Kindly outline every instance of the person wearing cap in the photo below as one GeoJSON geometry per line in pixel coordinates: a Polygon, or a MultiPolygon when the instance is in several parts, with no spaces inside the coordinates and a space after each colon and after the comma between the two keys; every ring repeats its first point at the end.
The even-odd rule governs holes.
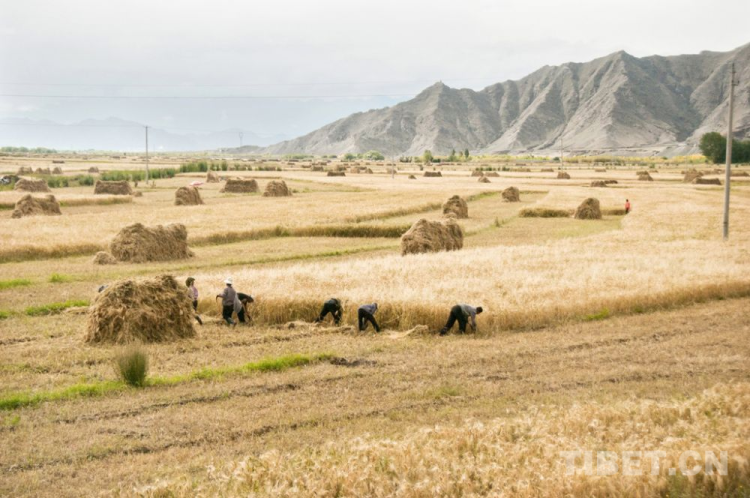
{"type": "Polygon", "coordinates": [[[233,282],[231,276],[225,280],[226,287],[222,293],[215,296],[222,299],[222,316],[228,325],[237,325],[232,318],[232,315],[235,309],[235,301],[238,301],[236,292],[232,286],[233,282]]]}
{"type": "Polygon", "coordinates": [[[316,320],[316,324],[322,322],[329,313],[332,315],[335,324],[339,325],[341,320],[343,311],[341,303],[339,299],[335,298],[331,298],[324,303],[323,308],[319,316],[316,320]]]}
{"type": "Polygon", "coordinates": [[[460,333],[465,333],[467,324],[470,324],[473,332],[477,331],[476,322],[476,315],[481,314],[484,309],[480,306],[475,308],[466,304],[460,304],[452,307],[450,313],[447,323],[440,331],[440,335],[445,335],[452,328],[456,321],[458,321],[460,333]]]}
{"type": "Polygon", "coordinates": [[[187,293],[189,298],[190,298],[195,312],[196,312],[195,317],[196,321],[201,325],[203,324],[201,317],[197,314],[198,302],[198,291],[195,285],[195,279],[192,277],[188,277],[186,280],[187,293]]]}
{"type": "Polygon", "coordinates": [[[377,333],[380,333],[380,328],[375,319],[374,316],[378,308],[378,303],[373,303],[360,306],[358,310],[358,325],[360,331],[364,331],[369,323],[367,322],[372,323],[377,333]]]}

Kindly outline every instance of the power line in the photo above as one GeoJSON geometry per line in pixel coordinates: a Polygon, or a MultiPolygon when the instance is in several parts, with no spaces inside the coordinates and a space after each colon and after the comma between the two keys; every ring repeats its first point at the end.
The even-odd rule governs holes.
{"type": "MultiPolygon", "coordinates": [[[[77,128],[126,128],[141,129],[146,125],[136,124],[86,124],[38,123],[16,123],[0,122],[0,126],[35,126],[77,128]]],[[[221,130],[210,130],[165,126],[157,129],[168,132],[173,131],[183,131],[199,133],[210,133],[219,134],[223,133],[236,135],[238,133],[253,133],[246,130],[231,129],[221,130]]],[[[154,128],[150,124],[149,128],[154,128]]]]}

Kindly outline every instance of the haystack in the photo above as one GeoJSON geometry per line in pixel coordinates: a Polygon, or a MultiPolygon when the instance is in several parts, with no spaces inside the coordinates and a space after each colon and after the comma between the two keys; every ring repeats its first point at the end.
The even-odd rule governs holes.
{"type": "Polygon", "coordinates": [[[599,200],[592,198],[587,198],[576,210],[574,216],[577,219],[601,219],[602,217],[599,200]]]}
{"type": "Polygon", "coordinates": [[[98,167],[93,166],[88,169],[88,173],[99,173],[99,171],[98,167]]]}
{"type": "Polygon", "coordinates": [[[54,195],[49,194],[44,197],[34,197],[29,193],[18,200],[15,205],[15,208],[12,214],[12,218],[19,218],[28,216],[45,215],[61,215],[60,206],[54,195]]]}
{"type": "Polygon", "coordinates": [[[473,170],[471,174],[472,177],[480,177],[484,176],[484,172],[479,170],[473,170]]]}
{"type": "Polygon", "coordinates": [[[412,180],[416,180],[416,176],[415,176],[412,174],[411,173],[408,177],[408,179],[412,180]]]}
{"type": "Polygon", "coordinates": [[[423,176],[426,177],[442,177],[442,175],[440,171],[425,171],[423,176]]]}
{"type": "Polygon", "coordinates": [[[374,173],[372,169],[368,167],[368,168],[365,169],[365,173],[368,174],[372,174],[374,173]]]}
{"type": "Polygon", "coordinates": [[[346,176],[345,172],[343,171],[328,171],[327,174],[328,177],[342,177],[346,176]]]}
{"type": "Polygon", "coordinates": [[[181,206],[182,205],[200,205],[204,204],[199,191],[196,187],[189,186],[185,186],[177,189],[175,193],[175,205],[181,206]]]}
{"type": "Polygon", "coordinates": [[[117,264],[116,258],[109,253],[105,251],[100,251],[96,253],[92,263],[99,265],[112,265],[117,264]]]}
{"type": "Polygon", "coordinates": [[[603,168],[595,168],[594,171],[598,173],[606,173],[607,171],[607,169],[603,168]]]}
{"type": "Polygon", "coordinates": [[[571,178],[569,174],[567,172],[560,171],[557,175],[557,179],[569,179],[571,178]]]}
{"type": "Polygon", "coordinates": [[[543,168],[539,171],[544,172],[554,172],[554,169],[552,168],[543,168]]]}
{"type": "Polygon", "coordinates": [[[479,184],[480,183],[491,183],[491,181],[485,176],[483,176],[478,179],[479,184]]]}
{"type": "Polygon", "coordinates": [[[607,187],[607,182],[599,180],[600,181],[592,181],[590,185],[592,187],[607,187]]]}
{"type": "Polygon", "coordinates": [[[604,180],[604,183],[608,185],[611,184],[618,184],[618,181],[613,179],[611,180],[604,180]]]}
{"type": "Polygon", "coordinates": [[[252,193],[259,192],[258,182],[254,179],[247,179],[237,178],[233,179],[227,179],[223,187],[220,191],[222,193],[252,193]]]}
{"type": "Polygon", "coordinates": [[[61,167],[57,166],[53,169],[52,173],[56,175],[62,175],[63,173],[61,167]]]}
{"type": "Polygon", "coordinates": [[[747,171],[741,171],[731,170],[730,172],[730,176],[733,177],[746,177],[750,176],[747,171]]]}
{"type": "Polygon", "coordinates": [[[425,219],[418,220],[401,238],[401,247],[402,255],[457,250],[463,248],[463,232],[452,215],[443,221],[429,221],[425,219]]]}
{"type": "Polygon", "coordinates": [[[50,192],[50,189],[47,183],[44,179],[31,179],[21,178],[15,183],[14,190],[20,191],[31,192],[50,192]]]}
{"type": "Polygon", "coordinates": [[[133,195],[133,191],[127,180],[117,181],[110,181],[96,180],[94,194],[121,195],[133,195]]]}
{"type": "Polygon", "coordinates": [[[700,177],[696,177],[692,182],[693,184],[712,185],[722,185],[720,180],[717,178],[711,178],[711,179],[700,177]]]}
{"type": "Polygon", "coordinates": [[[653,181],[653,179],[648,172],[643,172],[638,175],[638,180],[641,181],[653,181]]]}
{"type": "Polygon", "coordinates": [[[18,176],[22,175],[33,174],[33,169],[30,167],[21,166],[18,170],[17,174],[18,176]]]}
{"type": "Polygon", "coordinates": [[[266,186],[263,196],[268,197],[276,197],[293,196],[291,191],[283,180],[277,181],[270,181],[266,186]]]}
{"type": "Polygon", "coordinates": [[[43,175],[51,175],[51,172],[49,168],[43,168],[45,169],[39,168],[37,168],[36,173],[36,174],[43,175]]]}
{"type": "Polygon", "coordinates": [[[183,259],[194,256],[188,247],[186,227],[181,224],[159,225],[151,227],[146,227],[139,223],[124,227],[114,238],[110,244],[110,251],[117,260],[138,263],[150,261],[161,261],[183,259]]]}
{"type": "Polygon", "coordinates": [[[488,172],[483,176],[490,177],[500,177],[499,173],[498,173],[494,171],[490,171],[492,172],[488,172]]]}
{"type": "Polygon", "coordinates": [[[456,216],[456,218],[469,218],[468,207],[467,202],[458,195],[454,195],[443,204],[443,214],[445,215],[452,214],[456,216]]]}
{"type": "Polygon", "coordinates": [[[110,343],[123,344],[132,342],[155,343],[194,337],[196,333],[194,327],[194,313],[190,299],[182,286],[171,276],[164,275],[140,280],[127,279],[116,282],[98,294],[89,311],[85,341],[89,343],[110,343]]]}
{"type": "Polygon", "coordinates": [[[692,169],[685,172],[683,180],[684,183],[693,183],[693,182],[696,178],[700,178],[703,174],[695,169],[692,169]]]}
{"type": "Polygon", "coordinates": [[[518,188],[514,187],[507,187],[502,193],[502,197],[504,201],[509,202],[520,202],[520,192],[518,188]]]}
{"type": "Polygon", "coordinates": [[[217,173],[213,171],[208,171],[207,174],[206,179],[206,183],[219,183],[220,179],[217,173]]]}
{"type": "Polygon", "coordinates": [[[324,168],[321,166],[312,166],[311,169],[311,171],[320,172],[324,171],[324,168]]]}

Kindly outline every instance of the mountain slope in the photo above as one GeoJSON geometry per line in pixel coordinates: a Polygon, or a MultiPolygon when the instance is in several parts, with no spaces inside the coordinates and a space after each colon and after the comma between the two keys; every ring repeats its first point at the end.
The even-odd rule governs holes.
{"type": "Polygon", "coordinates": [[[735,89],[735,127],[740,137],[750,136],[750,48],[749,44],[727,53],[709,52],[668,57],[656,56],[637,58],[621,51],[586,63],[567,63],[560,66],[546,66],[520,80],[498,83],[479,91],[449,88],[441,82],[429,87],[412,99],[394,106],[351,115],[301,137],[267,147],[264,152],[278,154],[298,152],[320,154],[359,152],[375,149],[389,155],[417,155],[428,149],[438,153],[467,148],[475,152],[513,153],[552,150],[558,147],[562,134],[566,150],[585,152],[644,148],[665,150],[682,144],[682,150],[695,149],[699,136],[708,131],[724,131],[726,127],[729,63],[735,62],[740,83],[735,89]]]}

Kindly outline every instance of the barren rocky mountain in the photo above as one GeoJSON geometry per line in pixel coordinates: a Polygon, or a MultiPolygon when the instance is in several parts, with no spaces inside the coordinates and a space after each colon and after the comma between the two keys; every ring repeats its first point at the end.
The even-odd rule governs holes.
{"type": "Polygon", "coordinates": [[[586,63],[568,63],[558,66],[545,66],[520,80],[497,83],[479,91],[451,88],[441,83],[430,86],[413,99],[394,106],[351,115],[301,137],[267,147],[264,151],[270,153],[305,153],[326,154],[378,150],[388,155],[417,155],[428,149],[438,153],[467,148],[474,152],[509,153],[554,151],[559,149],[561,134],[567,151],[580,153],[624,151],[672,154],[695,151],[699,136],[708,131],[725,131],[729,90],[729,64],[735,62],[739,84],[735,89],[735,129],[739,137],[750,137],[750,43],[729,52],[703,52],[692,55],[635,57],[621,51],[586,63]]]}

